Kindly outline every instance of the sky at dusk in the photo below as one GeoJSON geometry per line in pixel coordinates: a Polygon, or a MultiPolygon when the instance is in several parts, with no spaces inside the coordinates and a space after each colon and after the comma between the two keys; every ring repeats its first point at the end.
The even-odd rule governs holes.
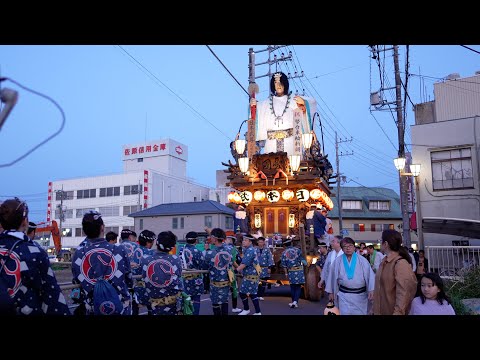
{"type": "MultiPolygon", "coordinates": [[[[13,165],[8,165],[58,130],[62,121],[61,113],[52,102],[29,92],[9,81],[3,81],[0,86],[19,91],[18,102],[0,131],[0,201],[17,195],[30,206],[30,220],[40,222],[46,219],[48,181],[122,173],[122,145],[158,139],[171,138],[188,146],[187,176],[197,183],[215,188],[215,171],[224,168],[221,163],[232,159],[229,144],[235,137],[241,122],[248,118],[248,96],[205,45],[102,45],[10,46],[0,45],[0,77],[8,77],[31,89],[50,97],[62,108],[65,114],[65,126],[58,135],[13,165]]],[[[272,66],[272,71],[305,73],[303,77],[290,80],[290,90],[315,98],[323,127],[326,152],[336,171],[335,158],[335,130],[342,140],[353,140],[340,144],[340,152],[354,154],[340,157],[340,173],[346,176],[345,186],[387,187],[399,192],[398,175],[393,163],[398,151],[396,114],[386,109],[371,112],[370,93],[380,88],[380,73],[386,84],[395,85],[392,51],[382,52],[380,70],[367,45],[290,45],[275,51],[278,57],[291,51],[293,60],[272,66]]],[[[473,76],[480,68],[480,54],[459,45],[410,45],[409,50],[409,72],[405,143],[412,144],[409,127],[415,122],[411,105],[434,99],[432,85],[452,73],[459,73],[461,77],[473,76]]],[[[248,50],[252,47],[256,52],[256,63],[267,61],[268,52],[258,52],[268,45],[211,45],[212,50],[244,88],[248,88],[248,50]]],[[[268,97],[268,77],[263,77],[256,80],[261,90],[256,99],[263,100],[268,97]]],[[[400,68],[404,79],[406,47],[400,46],[400,68]]],[[[256,76],[268,73],[268,65],[256,66],[256,76]]],[[[385,95],[387,100],[395,100],[393,90],[385,95]]],[[[316,120],[315,131],[320,138],[321,133],[316,120]]],[[[467,45],[479,52],[480,45],[467,45]]]]}

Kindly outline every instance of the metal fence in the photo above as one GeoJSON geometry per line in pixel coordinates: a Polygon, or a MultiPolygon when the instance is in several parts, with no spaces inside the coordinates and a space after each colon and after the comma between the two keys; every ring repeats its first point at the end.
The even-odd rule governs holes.
{"type": "Polygon", "coordinates": [[[466,272],[480,264],[480,246],[425,246],[425,256],[428,260],[428,271],[438,273],[443,279],[461,280],[466,272]]]}

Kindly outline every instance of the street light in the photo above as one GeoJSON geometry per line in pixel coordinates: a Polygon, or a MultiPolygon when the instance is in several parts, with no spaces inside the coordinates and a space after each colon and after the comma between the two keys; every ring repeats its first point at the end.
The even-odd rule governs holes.
{"type": "Polygon", "coordinates": [[[313,141],[313,133],[311,132],[307,133],[302,134],[302,141],[304,148],[304,149],[308,150],[311,146],[313,141]]]}
{"type": "Polygon", "coordinates": [[[289,159],[291,170],[294,174],[295,173],[299,170],[301,158],[300,159],[300,155],[289,155],[289,159]]]}
{"type": "Polygon", "coordinates": [[[396,168],[398,171],[402,171],[403,170],[405,166],[406,160],[404,157],[394,158],[394,164],[396,168]]]}

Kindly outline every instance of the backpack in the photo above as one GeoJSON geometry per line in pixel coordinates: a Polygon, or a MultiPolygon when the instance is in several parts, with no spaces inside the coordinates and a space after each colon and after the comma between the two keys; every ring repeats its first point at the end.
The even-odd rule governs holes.
{"type": "Polygon", "coordinates": [[[123,310],[123,306],[119,298],[118,292],[116,290],[105,278],[101,278],[96,280],[93,291],[94,315],[119,315],[123,310]]]}
{"type": "Polygon", "coordinates": [[[18,243],[25,240],[17,240],[13,245],[8,251],[4,260],[3,258],[0,270],[0,315],[7,315],[11,314],[12,315],[16,314],[16,310],[15,303],[14,299],[9,295],[8,291],[8,287],[4,280],[2,279],[1,274],[4,269],[5,264],[14,248],[18,243]]]}
{"type": "MultiPolygon", "coordinates": [[[[102,276],[98,277],[95,284],[93,288],[93,305],[94,315],[119,315],[123,311],[123,307],[122,303],[119,298],[119,295],[117,291],[112,285],[105,277],[105,273],[102,276]]],[[[113,252],[112,255],[113,258],[113,252]]]]}

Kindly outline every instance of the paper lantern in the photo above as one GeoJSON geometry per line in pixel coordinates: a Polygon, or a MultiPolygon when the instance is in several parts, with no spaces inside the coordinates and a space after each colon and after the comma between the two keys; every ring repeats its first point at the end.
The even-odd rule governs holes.
{"type": "Polygon", "coordinates": [[[253,197],[251,192],[249,191],[242,191],[240,194],[240,198],[242,203],[247,203],[247,204],[251,202],[253,197]]]}
{"type": "Polygon", "coordinates": [[[340,315],[340,311],[339,310],[335,305],[333,301],[329,301],[331,302],[328,302],[324,311],[324,315],[340,315]]]}
{"type": "Polygon", "coordinates": [[[263,201],[265,198],[265,193],[266,192],[258,190],[260,191],[255,191],[254,195],[254,199],[257,201],[263,201]]]}
{"type": "Polygon", "coordinates": [[[309,198],[309,191],[305,189],[300,189],[296,191],[296,195],[297,199],[301,202],[304,202],[308,200],[309,198]]]}
{"type": "Polygon", "coordinates": [[[267,192],[266,196],[269,202],[273,202],[271,203],[277,202],[280,198],[280,193],[276,190],[272,190],[267,192]]]}
{"type": "Polygon", "coordinates": [[[294,196],[294,195],[293,191],[292,191],[288,189],[287,189],[282,192],[282,196],[283,200],[288,201],[292,200],[294,196]]]}
{"type": "Polygon", "coordinates": [[[254,221],[255,228],[260,228],[261,226],[261,215],[259,214],[255,214],[254,221]]]}
{"type": "Polygon", "coordinates": [[[236,192],[233,191],[229,193],[227,197],[227,198],[230,203],[234,203],[235,201],[235,196],[236,192]]]}
{"type": "Polygon", "coordinates": [[[234,196],[234,201],[237,205],[238,204],[242,203],[240,195],[237,193],[235,193],[234,196]]]}
{"type": "Polygon", "coordinates": [[[315,200],[317,200],[321,198],[323,191],[317,188],[318,189],[314,189],[310,191],[310,197],[315,200]]]}

